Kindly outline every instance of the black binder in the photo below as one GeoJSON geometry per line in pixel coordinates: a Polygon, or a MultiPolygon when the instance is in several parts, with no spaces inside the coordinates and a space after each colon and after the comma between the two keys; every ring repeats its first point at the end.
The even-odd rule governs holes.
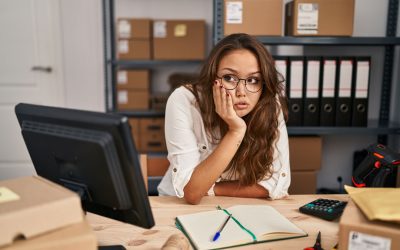
{"type": "Polygon", "coordinates": [[[347,58],[343,57],[339,59],[339,73],[336,90],[336,109],[335,126],[351,126],[352,102],[352,90],[354,70],[354,60],[351,58],[347,58]]]}
{"type": "Polygon", "coordinates": [[[303,96],[304,68],[304,64],[303,57],[290,57],[289,63],[289,67],[287,83],[287,92],[289,107],[289,114],[287,126],[301,126],[303,122],[303,96]]]}
{"type": "Polygon", "coordinates": [[[303,125],[306,126],[319,126],[320,114],[319,109],[320,111],[320,100],[319,96],[320,92],[319,90],[320,84],[321,59],[318,57],[306,57],[305,64],[305,69],[304,94],[304,111],[303,116],[304,114],[303,125]]]}
{"type": "Polygon", "coordinates": [[[369,89],[370,67],[370,57],[357,57],[355,63],[355,75],[354,92],[352,107],[353,105],[352,118],[352,126],[367,126],[368,112],[368,103],[369,89]]]}
{"type": "Polygon", "coordinates": [[[335,126],[335,114],[336,110],[335,95],[335,87],[337,79],[338,70],[337,63],[337,59],[332,57],[324,57],[321,67],[322,68],[321,72],[321,76],[322,82],[321,80],[320,97],[321,97],[320,104],[320,126],[335,126]]]}

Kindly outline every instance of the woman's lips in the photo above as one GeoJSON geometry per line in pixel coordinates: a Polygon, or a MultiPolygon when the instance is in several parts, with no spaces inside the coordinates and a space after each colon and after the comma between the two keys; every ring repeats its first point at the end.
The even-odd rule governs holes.
{"type": "Polygon", "coordinates": [[[237,110],[241,110],[246,109],[249,105],[248,104],[244,102],[239,102],[241,103],[236,103],[235,106],[237,110]]]}

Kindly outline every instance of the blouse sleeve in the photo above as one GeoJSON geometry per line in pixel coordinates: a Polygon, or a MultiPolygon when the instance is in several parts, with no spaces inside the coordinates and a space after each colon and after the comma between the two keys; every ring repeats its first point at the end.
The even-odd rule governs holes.
{"type": "Polygon", "coordinates": [[[288,135],[286,125],[284,120],[282,110],[279,116],[279,136],[275,147],[273,164],[273,173],[271,178],[262,180],[258,184],[266,188],[269,192],[269,198],[273,200],[283,198],[288,196],[288,189],[290,185],[291,179],[289,157],[289,152],[288,135]]]}
{"type": "Polygon", "coordinates": [[[193,113],[195,109],[192,102],[184,91],[188,91],[182,87],[175,90],[170,96],[167,103],[165,117],[165,135],[168,154],[168,159],[170,163],[170,168],[172,176],[172,185],[177,197],[183,198],[184,194],[183,189],[190,179],[195,167],[199,164],[200,158],[200,154],[198,146],[198,141],[195,135],[193,113]]]}

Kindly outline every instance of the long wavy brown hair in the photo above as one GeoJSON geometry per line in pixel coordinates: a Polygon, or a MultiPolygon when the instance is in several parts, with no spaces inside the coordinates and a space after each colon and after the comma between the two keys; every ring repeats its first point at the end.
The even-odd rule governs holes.
{"type": "Polygon", "coordinates": [[[264,84],[260,98],[253,110],[243,118],[247,125],[247,130],[240,147],[225,171],[230,176],[235,175],[241,185],[249,185],[254,184],[265,178],[270,178],[273,170],[272,165],[275,147],[279,134],[278,128],[279,124],[278,117],[282,109],[286,121],[287,119],[287,101],[284,93],[283,78],[278,72],[275,67],[274,61],[271,55],[261,43],[255,38],[247,34],[241,33],[230,35],[221,40],[213,49],[203,65],[199,76],[198,81],[187,87],[194,95],[198,103],[207,133],[215,144],[227,133],[228,129],[227,125],[216,112],[214,103],[212,86],[214,81],[217,77],[217,72],[221,59],[229,53],[235,50],[245,49],[253,53],[257,59],[264,84]]]}

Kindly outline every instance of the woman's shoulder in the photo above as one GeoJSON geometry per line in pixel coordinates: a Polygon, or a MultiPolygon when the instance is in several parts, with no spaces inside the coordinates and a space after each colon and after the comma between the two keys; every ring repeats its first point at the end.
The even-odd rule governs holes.
{"type": "Polygon", "coordinates": [[[187,85],[183,85],[177,88],[173,91],[169,97],[169,100],[183,101],[187,102],[185,101],[193,102],[191,101],[195,100],[195,96],[193,94],[189,89],[192,88],[192,85],[188,84],[187,85]]]}

